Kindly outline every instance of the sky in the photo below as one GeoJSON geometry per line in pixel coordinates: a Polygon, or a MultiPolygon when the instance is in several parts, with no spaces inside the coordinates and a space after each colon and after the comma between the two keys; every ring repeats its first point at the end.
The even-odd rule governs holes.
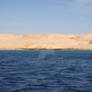
{"type": "Polygon", "coordinates": [[[70,34],[89,33],[92,33],[92,0],[0,0],[0,33],[9,34],[30,34],[47,33],[53,33],[70,34]]]}

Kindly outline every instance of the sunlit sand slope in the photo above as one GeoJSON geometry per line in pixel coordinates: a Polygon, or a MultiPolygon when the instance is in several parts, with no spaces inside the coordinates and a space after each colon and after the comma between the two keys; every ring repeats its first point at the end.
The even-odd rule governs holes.
{"type": "Polygon", "coordinates": [[[92,34],[76,34],[72,35],[74,34],[69,35],[61,34],[28,34],[16,36],[17,35],[7,34],[0,34],[0,49],[3,50],[12,50],[17,49],[15,50],[22,49],[71,49],[71,50],[73,49],[78,50],[76,49],[83,50],[92,50],[92,34]]]}

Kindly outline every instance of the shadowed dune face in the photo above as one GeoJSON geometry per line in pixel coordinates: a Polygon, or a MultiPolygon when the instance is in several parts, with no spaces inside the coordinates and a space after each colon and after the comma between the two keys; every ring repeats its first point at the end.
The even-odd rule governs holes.
{"type": "Polygon", "coordinates": [[[92,40],[91,41],[90,39],[89,44],[92,44],[92,40]]]}
{"type": "Polygon", "coordinates": [[[73,35],[75,34],[70,35],[60,34],[27,34],[18,36],[10,34],[0,34],[0,49],[76,49],[87,50],[85,49],[90,50],[92,50],[92,34],[77,34],[73,35]]]}

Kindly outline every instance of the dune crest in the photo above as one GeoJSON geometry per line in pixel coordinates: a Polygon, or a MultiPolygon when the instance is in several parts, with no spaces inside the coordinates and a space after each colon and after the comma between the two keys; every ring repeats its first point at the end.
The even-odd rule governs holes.
{"type": "Polygon", "coordinates": [[[69,49],[74,50],[72,49],[77,50],[77,49],[80,50],[92,50],[92,34],[73,34],[69,35],[63,34],[27,34],[18,36],[10,34],[0,34],[0,50],[12,50],[16,49],[14,50],[27,49],[69,49]]]}

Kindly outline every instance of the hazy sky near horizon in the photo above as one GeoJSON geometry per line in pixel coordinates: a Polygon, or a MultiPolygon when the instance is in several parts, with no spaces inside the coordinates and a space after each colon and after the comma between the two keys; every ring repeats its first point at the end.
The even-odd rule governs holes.
{"type": "Polygon", "coordinates": [[[92,0],[0,0],[0,33],[4,33],[19,34],[37,33],[63,33],[67,34],[78,33],[92,33],[92,0]]]}

